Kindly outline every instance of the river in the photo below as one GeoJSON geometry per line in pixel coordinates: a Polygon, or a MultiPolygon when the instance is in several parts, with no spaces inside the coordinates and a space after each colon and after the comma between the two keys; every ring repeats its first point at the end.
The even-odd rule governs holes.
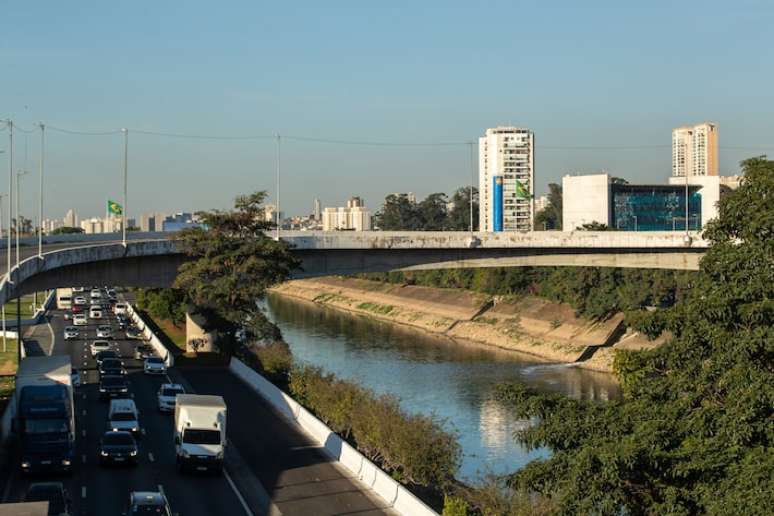
{"type": "Polygon", "coordinates": [[[296,359],[322,368],[344,378],[354,380],[378,393],[389,393],[398,396],[404,409],[413,413],[434,413],[445,420],[446,427],[458,431],[463,457],[459,478],[471,481],[487,473],[503,474],[514,471],[533,459],[548,455],[546,450],[528,451],[513,440],[512,434],[526,422],[512,417],[505,406],[493,399],[493,390],[497,384],[506,381],[520,381],[541,390],[559,392],[578,399],[604,400],[620,398],[620,388],[611,375],[584,370],[564,364],[549,364],[530,356],[472,343],[462,343],[403,327],[272,294],[268,296],[266,306],[268,315],[280,328],[296,359]]]}

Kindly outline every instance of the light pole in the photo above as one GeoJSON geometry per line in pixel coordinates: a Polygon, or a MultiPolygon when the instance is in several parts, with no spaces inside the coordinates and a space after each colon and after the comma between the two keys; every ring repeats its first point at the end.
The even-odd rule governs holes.
{"type": "Polygon", "coordinates": [[[475,170],[474,147],[474,142],[470,142],[469,146],[470,152],[471,179],[471,183],[469,191],[469,224],[470,232],[473,233],[473,205],[474,207],[473,198],[473,191],[475,180],[476,170],[475,170]]]}
{"type": "Polygon", "coordinates": [[[123,246],[126,247],[127,243],[126,243],[127,201],[128,171],[128,128],[122,128],[122,132],[124,133],[124,164],[123,187],[123,196],[122,219],[122,238],[123,246]]]}
{"type": "Polygon", "coordinates": [[[7,269],[6,275],[8,284],[13,284],[11,273],[11,251],[12,243],[11,230],[12,208],[13,176],[13,120],[7,120],[6,122],[9,129],[9,187],[8,196],[9,198],[7,216],[7,269]]]}
{"type": "Polygon", "coordinates": [[[41,122],[39,125],[41,133],[39,172],[39,194],[38,243],[38,253],[39,259],[42,259],[43,214],[43,183],[44,169],[45,147],[45,125],[41,122]]]}
{"type": "Polygon", "coordinates": [[[20,204],[20,181],[22,176],[28,174],[28,171],[24,170],[20,170],[17,172],[16,187],[16,192],[15,213],[16,217],[15,221],[16,233],[16,259],[17,275],[20,262],[20,249],[19,236],[21,227],[20,222],[19,206],[20,204]]]}
{"type": "Polygon", "coordinates": [[[281,168],[281,137],[279,133],[276,134],[277,150],[276,175],[276,186],[277,190],[276,195],[276,221],[277,225],[276,232],[276,238],[279,243],[281,227],[280,208],[280,190],[281,168]]]}
{"type": "MultiPolygon", "coordinates": [[[[5,307],[5,302],[0,309],[2,320],[2,328],[3,336],[2,338],[3,342],[3,352],[7,352],[6,320],[5,307]]],[[[9,194],[0,194],[0,228],[2,228],[3,221],[2,220],[2,198],[9,194]]],[[[1,153],[5,151],[0,151],[1,153]]],[[[10,277],[10,274],[7,275],[10,277]]]]}

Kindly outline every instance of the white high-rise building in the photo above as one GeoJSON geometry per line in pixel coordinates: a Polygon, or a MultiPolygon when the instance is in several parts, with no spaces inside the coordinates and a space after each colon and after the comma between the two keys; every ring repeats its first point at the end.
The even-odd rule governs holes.
{"type": "Polygon", "coordinates": [[[717,124],[705,122],[697,125],[677,128],[672,131],[672,173],[673,177],[710,176],[718,176],[718,133],[717,124]]]}
{"type": "Polygon", "coordinates": [[[371,230],[371,213],[364,205],[363,200],[359,197],[351,197],[347,202],[347,207],[333,207],[325,208],[322,214],[323,231],[342,230],[365,231],[371,230]]]}
{"type": "Polygon", "coordinates": [[[487,129],[485,136],[479,138],[479,165],[480,231],[529,231],[533,229],[534,209],[533,203],[534,185],[534,134],[530,129],[511,127],[497,127],[487,129]]]}
{"type": "Polygon", "coordinates": [[[64,216],[63,223],[65,227],[78,227],[79,220],[76,213],[73,209],[69,209],[64,216]]]}

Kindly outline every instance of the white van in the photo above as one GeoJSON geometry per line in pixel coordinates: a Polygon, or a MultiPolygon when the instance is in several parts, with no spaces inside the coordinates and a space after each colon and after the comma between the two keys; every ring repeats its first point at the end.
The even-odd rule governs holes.
{"type": "Polygon", "coordinates": [[[72,288],[57,288],[56,291],[57,308],[60,310],[69,310],[72,306],[73,299],[72,292],[72,288]]]}
{"type": "Polygon", "coordinates": [[[107,428],[108,431],[127,431],[136,434],[140,433],[139,412],[136,407],[134,400],[130,399],[111,399],[108,415],[107,428]]]}
{"type": "Polygon", "coordinates": [[[103,315],[101,308],[93,306],[92,306],[89,311],[89,318],[94,319],[100,319],[104,316],[103,315]]]}

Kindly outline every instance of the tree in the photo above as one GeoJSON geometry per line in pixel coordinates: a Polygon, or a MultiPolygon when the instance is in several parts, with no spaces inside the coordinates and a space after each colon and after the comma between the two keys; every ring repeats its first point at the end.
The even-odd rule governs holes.
{"type": "Polygon", "coordinates": [[[548,202],[546,207],[535,215],[535,219],[534,230],[540,230],[548,229],[555,230],[561,230],[563,222],[563,201],[562,186],[555,183],[549,183],[549,187],[548,202]]]}
{"type": "Polygon", "coordinates": [[[185,322],[186,308],[188,301],[187,297],[184,291],[177,289],[169,289],[165,288],[159,289],[154,288],[150,289],[138,289],[136,293],[138,306],[152,315],[160,319],[171,321],[175,326],[179,326],[185,322]]]}
{"type": "Polygon", "coordinates": [[[417,213],[421,226],[420,230],[427,231],[441,231],[447,228],[448,223],[447,218],[447,208],[448,200],[445,193],[434,193],[427,196],[424,200],[420,202],[417,208],[417,213]]]}
{"type": "MultiPolygon", "coordinates": [[[[452,208],[449,212],[447,226],[448,230],[461,231],[466,231],[470,229],[471,187],[461,187],[456,190],[451,199],[452,208]]],[[[473,204],[473,230],[477,229],[479,224],[479,203],[478,188],[472,188],[473,204]]]]}
{"type": "Polygon", "coordinates": [[[236,197],[235,209],[228,211],[215,210],[196,213],[204,227],[188,228],[179,233],[178,237],[182,250],[189,259],[180,267],[174,286],[184,291],[199,313],[212,322],[220,334],[226,336],[226,343],[234,345],[238,332],[248,341],[265,338],[276,338],[277,330],[267,319],[256,303],[265,296],[266,289],[289,278],[292,272],[300,266],[300,261],[293,256],[287,244],[269,237],[265,233],[273,227],[273,223],[266,221],[262,204],[266,196],[265,191],[236,197]]]}
{"type": "Polygon", "coordinates": [[[498,397],[513,408],[518,417],[535,418],[539,422],[517,433],[517,440],[531,448],[548,447],[553,453],[550,458],[532,462],[509,478],[510,486],[550,497],[564,514],[768,514],[774,502],[774,285],[774,161],[756,158],[742,162],[745,176],[739,189],[719,201],[719,218],[708,225],[704,235],[712,244],[703,258],[691,294],[662,315],[674,338],[656,350],[618,353],[615,361],[624,390],[624,401],[601,404],[576,401],[556,395],[544,395],[516,383],[499,386],[498,397]]]}
{"type": "Polygon", "coordinates": [[[54,229],[50,234],[52,235],[69,234],[79,234],[84,233],[84,229],[76,227],[65,226],[54,229]]]}
{"type": "Polygon", "coordinates": [[[410,201],[407,194],[391,194],[386,197],[384,204],[380,210],[374,215],[375,225],[382,230],[420,230],[422,227],[422,221],[416,204],[410,201]]]}
{"type": "Polygon", "coordinates": [[[614,229],[606,225],[606,224],[595,221],[589,223],[585,223],[582,225],[576,228],[576,230],[583,231],[614,231],[614,229]]]}

